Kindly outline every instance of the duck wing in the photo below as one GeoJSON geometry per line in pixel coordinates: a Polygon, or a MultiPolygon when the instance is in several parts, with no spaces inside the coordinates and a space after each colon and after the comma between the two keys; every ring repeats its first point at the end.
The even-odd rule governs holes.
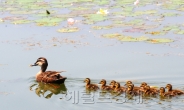
{"type": "Polygon", "coordinates": [[[40,81],[43,82],[51,83],[58,82],[58,81],[63,79],[65,77],[63,77],[59,74],[62,72],[54,71],[47,71],[43,73],[42,73],[39,78],[40,81]]]}

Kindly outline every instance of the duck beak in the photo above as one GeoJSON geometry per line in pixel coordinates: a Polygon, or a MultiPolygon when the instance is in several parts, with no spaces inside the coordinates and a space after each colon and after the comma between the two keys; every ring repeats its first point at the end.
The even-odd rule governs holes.
{"type": "Polygon", "coordinates": [[[36,63],[32,65],[29,66],[38,66],[36,63]]]}
{"type": "Polygon", "coordinates": [[[124,86],[127,86],[127,84],[124,84],[124,86]]]}

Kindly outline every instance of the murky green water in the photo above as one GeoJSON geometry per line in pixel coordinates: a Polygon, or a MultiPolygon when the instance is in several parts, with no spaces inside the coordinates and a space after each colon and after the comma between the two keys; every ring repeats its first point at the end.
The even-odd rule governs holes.
{"type": "Polygon", "coordinates": [[[24,0],[1,0],[0,5],[0,28],[1,32],[0,39],[0,100],[1,104],[0,109],[5,110],[25,110],[52,109],[56,110],[65,109],[69,110],[74,109],[79,109],[83,108],[89,110],[104,108],[108,110],[117,109],[172,109],[181,110],[183,107],[184,97],[180,96],[169,99],[135,97],[129,101],[124,95],[116,97],[109,93],[100,95],[100,91],[87,94],[85,91],[85,85],[83,81],[86,77],[90,77],[93,83],[99,83],[101,79],[107,79],[108,84],[112,80],[119,81],[123,86],[126,80],[132,80],[137,86],[144,81],[153,86],[164,87],[167,83],[171,83],[176,88],[184,90],[183,76],[184,68],[183,70],[184,60],[183,62],[184,53],[183,22],[183,0],[176,0],[164,1],[156,0],[141,0],[137,6],[133,6],[134,0],[117,0],[113,1],[107,0],[71,0],[69,1],[65,0],[61,1],[57,0],[39,0],[35,2],[27,0],[22,2],[24,0]],[[29,65],[34,63],[39,56],[47,57],[49,63],[48,70],[67,70],[62,75],[68,78],[64,84],[60,85],[37,83],[34,78],[40,67],[31,68],[29,65]],[[67,18],[73,18],[77,21],[71,26],[67,25],[67,18]],[[107,15],[95,13],[101,9],[109,11],[107,15]],[[64,32],[71,31],[73,27],[80,29],[76,32],[64,32]],[[49,10],[51,14],[47,16],[45,10],[49,10]],[[58,32],[59,29],[65,29],[65,31],[58,32]]]}

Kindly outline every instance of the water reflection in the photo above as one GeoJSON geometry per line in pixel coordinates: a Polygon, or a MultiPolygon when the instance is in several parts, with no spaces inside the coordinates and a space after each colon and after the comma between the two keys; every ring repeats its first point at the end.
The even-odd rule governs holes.
{"type": "Polygon", "coordinates": [[[32,84],[30,87],[31,92],[32,91],[36,91],[34,92],[40,97],[42,96],[48,99],[52,97],[54,93],[54,95],[62,94],[65,94],[67,91],[67,89],[64,83],[60,84],[48,83],[39,82],[35,84],[32,84]]]}

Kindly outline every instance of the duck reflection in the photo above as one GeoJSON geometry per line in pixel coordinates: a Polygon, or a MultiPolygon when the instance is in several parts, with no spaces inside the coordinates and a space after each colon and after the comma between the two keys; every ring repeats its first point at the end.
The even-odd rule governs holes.
{"type": "Polygon", "coordinates": [[[36,94],[40,97],[42,96],[48,99],[52,97],[53,93],[55,95],[62,94],[66,94],[67,90],[67,88],[66,88],[64,83],[61,84],[49,83],[37,82],[39,83],[33,84],[31,85],[30,88],[31,91],[35,91],[36,94]]]}

